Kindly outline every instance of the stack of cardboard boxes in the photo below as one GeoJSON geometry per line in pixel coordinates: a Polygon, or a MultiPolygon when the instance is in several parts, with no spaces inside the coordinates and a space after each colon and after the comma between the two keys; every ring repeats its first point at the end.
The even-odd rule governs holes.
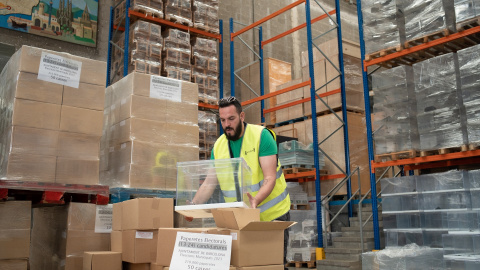
{"type": "Polygon", "coordinates": [[[199,135],[197,106],[198,94],[197,84],[138,73],[132,73],[106,89],[104,131],[101,146],[101,182],[112,187],[130,187],[159,189],[164,190],[168,189],[175,190],[176,186],[176,162],[198,160],[199,152],[199,135]]]}
{"type": "Polygon", "coordinates": [[[192,17],[192,0],[165,0],[164,11],[165,19],[168,20],[175,21],[175,22],[191,26],[193,26],[192,17]]]}
{"type": "Polygon", "coordinates": [[[199,85],[199,100],[205,103],[216,105],[218,98],[219,87],[218,82],[218,76],[219,72],[218,61],[217,41],[196,37],[195,37],[194,45],[192,46],[193,60],[192,73],[193,77],[193,81],[199,85]]]}
{"type": "Polygon", "coordinates": [[[164,36],[165,36],[164,41],[163,74],[165,77],[177,79],[187,81],[191,81],[191,56],[190,33],[175,29],[166,29],[164,36]]]}
{"type": "Polygon", "coordinates": [[[57,52],[24,46],[10,59],[0,76],[2,118],[0,119],[1,149],[0,174],[4,179],[31,181],[84,184],[98,184],[99,146],[102,130],[102,120],[104,97],[106,63],[57,52]]]}
{"type": "Polygon", "coordinates": [[[199,160],[209,160],[211,156],[211,152],[216,141],[218,137],[217,115],[214,113],[206,111],[198,111],[199,136],[199,160]]]}
{"type": "Polygon", "coordinates": [[[203,29],[206,31],[219,34],[218,6],[218,0],[193,0],[193,23],[195,28],[203,29]]]}
{"type": "Polygon", "coordinates": [[[17,270],[27,270],[28,260],[30,248],[30,235],[31,213],[31,202],[12,201],[10,202],[4,202],[0,203],[0,230],[0,269],[17,270]]]}
{"type": "Polygon", "coordinates": [[[63,206],[46,207],[33,209],[31,234],[32,234],[30,253],[30,270],[54,269],[77,270],[82,270],[84,251],[110,251],[110,233],[95,233],[96,205],[88,203],[70,203],[69,205],[63,206]]]}

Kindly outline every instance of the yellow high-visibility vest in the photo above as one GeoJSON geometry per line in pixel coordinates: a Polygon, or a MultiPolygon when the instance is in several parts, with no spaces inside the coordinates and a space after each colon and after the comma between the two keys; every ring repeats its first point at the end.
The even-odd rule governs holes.
{"type": "MultiPolygon", "coordinates": [[[[252,172],[252,180],[251,185],[243,187],[255,197],[263,183],[264,176],[259,161],[259,151],[261,135],[264,127],[256,125],[246,124],[244,133],[240,156],[246,161],[252,172]]],[[[277,159],[277,165],[276,184],[270,195],[261,203],[257,207],[261,212],[260,216],[262,221],[271,221],[287,213],[290,208],[290,198],[286,188],[286,182],[281,167],[280,163],[277,159]]],[[[234,180],[233,177],[217,177],[226,202],[236,201],[236,196],[234,180]]],[[[214,159],[230,159],[229,142],[224,133],[217,140],[214,146],[214,159]]],[[[273,136],[276,137],[272,131],[273,136]]]]}

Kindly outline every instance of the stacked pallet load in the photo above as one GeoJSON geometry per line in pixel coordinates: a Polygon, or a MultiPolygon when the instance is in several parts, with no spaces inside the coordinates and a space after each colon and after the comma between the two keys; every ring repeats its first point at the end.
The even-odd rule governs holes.
{"type": "Polygon", "coordinates": [[[218,35],[219,31],[218,6],[219,2],[218,0],[193,0],[193,23],[194,27],[200,29],[204,30],[208,32],[217,33],[218,35]]]}
{"type": "MultiPolygon", "coordinates": [[[[278,149],[278,157],[281,164],[283,168],[299,167],[308,168],[314,168],[314,157],[313,144],[305,145],[297,141],[293,140],[285,142],[279,144],[278,149]]],[[[321,169],[325,164],[323,154],[319,151],[319,163],[321,169]]]]}
{"type": "MultiPolygon", "coordinates": [[[[437,249],[426,247],[420,247],[417,245],[413,244],[402,247],[385,249],[380,251],[368,252],[362,254],[362,269],[367,269],[388,270],[393,268],[396,269],[443,269],[442,251],[437,249]]],[[[457,268],[460,269],[469,269],[467,268],[457,268]]]]}
{"type": "Polygon", "coordinates": [[[142,74],[134,72],[106,89],[104,132],[102,137],[101,152],[102,163],[101,167],[102,183],[114,187],[124,187],[172,190],[176,189],[176,162],[198,160],[199,150],[198,107],[198,90],[196,84],[157,76],[142,74]]]}
{"type": "Polygon", "coordinates": [[[453,53],[445,54],[413,65],[414,72],[415,92],[417,100],[417,112],[418,130],[420,138],[420,149],[423,151],[460,147],[467,144],[466,118],[462,100],[461,91],[458,87],[460,85],[459,78],[458,60],[457,55],[453,53]]]}
{"type": "Polygon", "coordinates": [[[186,32],[176,29],[168,29],[164,32],[163,59],[163,70],[162,75],[166,77],[190,82],[192,73],[191,68],[192,68],[191,61],[191,55],[190,34],[186,32]]]}
{"type": "Polygon", "coordinates": [[[24,46],[15,53],[2,71],[0,78],[2,117],[0,121],[1,147],[1,160],[0,173],[2,179],[70,184],[98,184],[99,152],[99,144],[101,139],[106,63],[79,57],[73,55],[24,46]]]}
{"type": "Polygon", "coordinates": [[[456,32],[454,0],[430,0],[426,1],[422,0],[403,0],[402,10],[405,18],[405,31],[406,41],[405,46],[406,48],[420,44],[425,43],[428,39],[446,36],[452,32],[456,32]]]}
{"type": "Polygon", "coordinates": [[[31,208],[31,202],[27,201],[9,201],[0,203],[0,216],[3,216],[0,220],[0,269],[27,270],[29,261],[30,249],[31,208]]]}
{"type": "Polygon", "coordinates": [[[211,112],[205,111],[198,111],[199,138],[199,160],[209,160],[211,156],[211,152],[216,141],[219,135],[218,132],[217,119],[217,115],[211,112]]]}
{"type": "MultiPolygon", "coordinates": [[[[150,16],[163,19],[164,16],[163,7],[164,4],[162,0],[130,0],[130,8],[135,11],[137,11],[150,16]]],[[[125,18],[126,0],[115,0],[114,19],[114,25],[123,25],[123,21],[125,18]]]]}
{"type": "Polygon", "coordinates": [[[291,220],[297,222],[295,225],[289,228],[289,242],[287,248],[287,254],[286,261],[296,267],[302,267],[302,265],[307,264],[308,269],[315,266],[316,256],[316,247],[318,247],[317,217],[315,210],[290,210],[291,220]]]}
{"type": "Polygon", "coordinates": [[[375,144],[375,151],[376,155],[403,152],[408,157],[413,157],[416,155],[409,155],[408,150],[416,151],[419,147],[419,138],[416,114],[417,109],[413,71],[412,67],[408,66],[401,66],[372,74],[372,86],[374,94],[374,118],[373,125],[375,144]]]}
{"type": "Polygon", "coordinates": [[[387,52],[397,51],[401,49],[405,41],[405,23],[404,18],[400,11],[402,0],[396,0],[392,1],[386,0],[379,1],[377,0],[362,1],[363,24],[365,47],[367,56],[378,52],[379,56],[380,56],[387,52]]]}
{"type": "Polygon", "coordinates": [[[182,24],[190,26],[193,26],[192,17],[192,0],[165,0],[164,11],[165,19],[182,24]]]}
{"type": "MultiPolygon", "coordinates": [[[[141,20],[138,20],[130,26],[128,62],[128,73],[134,72],[156,75],[161,75],[162,52],[163,42],[161,26],[141,20]]],[[[115,82],[119,80],[123,77],[124,68],[124,32],[116,43],[118,46],[113,46],[112,73],[112,77],[111,81],[115,82]]]]}
{"type": "Polygon", "coordinates": [[[209,104],[217,105],[219,90],[218,76],[219,74],[218,57],[217,59],[218,52],[217,47],[218,49],[217,41],[198,37],[194,37],[194,45],[192,46],[193,58],[192,73],[193,77],[193,81],[199,85],[199,101],[209,104]]]}
{"type": "Polygon", "coordinates": [[[480,0],[454,0],[456,24],[457,31],[461,31],[463,29],[467,29],[471,27],[478,26],[479,24],[478,20],[480,15],[480,0]]]}
{"type": "Polygon", "coordinates": [[[459,61],[461,91],[466,114],[466,121],[468,137],[468,141],[470,149],[471,150],[475,149],[480,143],[480,83],[477,78],[480,76],[479,59],[480,44],[457,52],[459,61]]]}

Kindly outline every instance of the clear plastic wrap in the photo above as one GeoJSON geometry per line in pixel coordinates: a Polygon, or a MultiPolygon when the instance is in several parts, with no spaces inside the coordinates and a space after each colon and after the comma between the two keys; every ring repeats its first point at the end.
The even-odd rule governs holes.
{"type": "Polygon", "coordinates": [[[415,89],[417,101],[417,118],[420,137],[420,150],[428,150],[453,147],[458,147],[468,142],[467,136],[466,117],[462,112],[463,108],[461,93],[457,88],[460,84],[459,79],[458,59],[455,53],[445,54],[413,65],[415,80],[415,89]]]}
{"type": "Polygon", "coordinates": [[[470,189],[471,195],[472,205],[472,209],[476,210],[480,210],[480,170],[473,170],[469,172],[470,189]]]}
{"type": "Polygon", "coordinates": [[[27,270],[28,268],[28,260],[0,260],[0,269],[7,270],[27,270]]]}
{"type": "Polygon", "coordinates": [[[193,24],[195,28],[203,29],[203,30],[214,33],[219,33],[219,29],[218,4],[219,0],[193,0],[193,9],[194,7],[193,16],[193,24]]]}
{"type": "Polygon", "coordinates": [[[454,0],[456,20],[456,23],[458,23],[472,19],[480,15],[480,1],[478,0],[454,0]]]}
{"type": "MultiPolygon", "coordinates": [[[[314,161],[313,144],[306,145],[294,140],[285,142],[279,144],[278,155],[280,162],[283,166],[297,167],[308,166],[314,166],[314,161]]],[[[319,164],[321,169],[324,165],[325,167],[325,162],[323,154],[319,150],[319,164]]]]}
{"type": "Polygon", "coordinates": [[[188,162],[181,162],[177,163],[177,181],[176,210],[201,209],[224,207],[238,207],[244,205],[250,205],[247,194],[255,185],[252,184],[252,173],[250,169],[243,158],[235,158],[231,159],[211,160],[188,162]],[[196,205],[191,205],[192,201],[196,205]],[[201,189],[202,193],[198,193],[201,189]]]}
{"type": "Polygon", "coordinates": [[[477,209],[476,211],[451,212],[447,212],[447,227],[449,231],[454,231],[475,232],[479,232],[480,228],[480,213],[477,209]]]}
{"type": "Polygon", "coordinates": [[[180,102],[171,100],[166,96],[157,97],[156,87],[151,88],[151,82],[159,78],[134,72],[106,89],[105,118],[108,124],[104,125],[103,140],[101,151],[101,183],[114,187],[129,187],[159,189],[163,190],[167,189],[174,190],[176,186],[176,162],[198,160],[199,152],[199,135],[197,106],[198,92],[196,85],[192,83],[177,81],[167,81],[163,83],[177,83],[181,90],[180,102]]]}
{"type": "Polygon", "coordinates": [[[377,155],[392,152],[396,152],[414,149],[418,149],[419,145],[419,139],[416,115],[417,103],[413,80],[413,69],[408,66],[400,66],[395,68],[376,73],[372,75],[372,86],[374,93],[374,111],[375,117],[373,125],[375,131],[374,135],[375,141],[375,151],[377,155]]]}
{"type": "Polygon", "coordinates": [[[480,265],[480,235],[464,234],[448,234],[443,236],[443,250],[444,254],[445,266],[449,269],[477,269],[480,265]]]}
{"type": "Polygon", "coordinates": [[[307,233],[299,232],[295,233],[290,230],[289,241],[287,248],[287,253],[286,260],[289,262],[301,262],[301,261],[305,262],[315,260],[315,249],[318,245],[317,240],[318,242],[318,235],[315,233],[307,233]]]}
{"type": "Polygon", "coordinates": [[[215,143],[218,137],[217,115],[214,113],[206,111],[198,111],[199,138],[200,156],[199,155],[200,160],[209,160],[210,158],[214,143],[215,143]]]}
{"type": "Polygon", "coordinates": [[[443,266],[442,250],[425,247],[420,247],[414,244],[412,244],[399,248],[388,248],[380,251],[372,252],[367,252],[362,254],[362,269],[371,269],[388,270],[392,269],[399,270],[411,270],[434,269],[444,269],[443,266]]]}
{"type": "Polygon", "coordinates": [[[29,254],[30,233],[31,217],[31,201],[8,201],[0,203],[0,216],[4,217],[0,221],[0,260],[21,259],[28,258],[29,254]]]}
{"type": "Polygon", "coordinates": [[[192,73],[193,81],[199,84],[199,101],[209,104],[216,105],[218,98],[219,87],[218,86],[218,76],[219,72],[218,61],[218,48],[217,41],[198,37],[195,37],[192,48],[193,58],[192,73]]]}
{"type": "Polygon", "coordinates": [[[192,0],[165,0],[164,11],[165,19],[177,22],[178,23],[185,24],[193,27],[192,16],[192,0]]]}
{"type": "Polygon", "coordinates": [[[454,0],[403,0],[403,13],[405,17],[405,25],[406,41],[411,40],[432,34],[447,29],[455,33],[455,15],[454,0]]]}
{"type": "Polygon", "coordinates": [[[191,55],[190,34],[186,32],[176,29],[167,29],[164,33],[164,44],[163,48],[164,52],[163,65],[163,76],[176,79],[187,81],[191,81],[192,70],[191,59],[191,55]]]}
{"type": "Polygon", "coordinates": [[[363,24],[366,53],[368,54],[391,48],[400,47],[405,41],[405,20],[400,10],[401,0],[392,1],[386,0],[369,0],[367,1],[362,1],[362,11],[364,19],[363,24]]]}

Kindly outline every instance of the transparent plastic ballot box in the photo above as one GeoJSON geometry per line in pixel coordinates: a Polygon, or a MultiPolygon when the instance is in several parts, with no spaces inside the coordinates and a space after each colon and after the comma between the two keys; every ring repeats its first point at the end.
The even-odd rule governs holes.
{"type": "Polygon", "coordinates": [[[177,181],[176,202],[175,211],[197,211],[221,208],[228,208],[249,207],[250,205],[247,193],[258,191],[260,184],[252,185],[252,174],[251,170],[243,158],[235,158],[231,159],[207,160],[177,163],[177,181]]]}

